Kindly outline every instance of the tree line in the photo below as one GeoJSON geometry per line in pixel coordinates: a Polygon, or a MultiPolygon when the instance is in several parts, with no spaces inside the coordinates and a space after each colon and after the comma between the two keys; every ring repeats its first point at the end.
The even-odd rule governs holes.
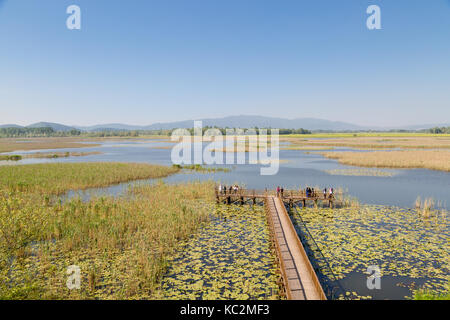
{"type": "MultiPolygon", "coordinates": [[[[312,132],[308,130],[301,128],[299,129],[278,129],[280,135],[299,134],[312,134],[312,132]]],[[[204,134],[207,130],[211,129],[215,129],[220,131],[222,135],[226,135],[228,129],[229,130],[236,130],[236,128],[231,128],[227,127],[223,128],[207,126],[203,127],[202,128],[202,134],[204,134]]],[[[253,130],[257,133],[255,134],[260,134],[260,130],[264,129],[263,128],[253,127],[255,128],[243,129],[244,130],[253,130]]],[[[190,129],[185,129],[189,131],[191,135],[194,135],[194,128],[188,128],[190,129]]],[[[270,129],[265,129],[267,130],[267,134],[271,134],[272,129],[268,128],[270,129]]],[[[173,132],[174,130],[170,131],[173,132]]]]}

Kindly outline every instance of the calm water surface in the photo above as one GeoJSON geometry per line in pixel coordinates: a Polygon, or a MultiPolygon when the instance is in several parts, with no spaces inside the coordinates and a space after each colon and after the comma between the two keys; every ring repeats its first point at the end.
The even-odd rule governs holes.
{"type": "MultiPolygon", "coordinates": [[[[422,198],[431,197],[441,202],[443,207],[450,208],[450,173],[423,169],[377,169],[393,174],[393,176],[360,176],[330,175],[326,170],[359,169],[355,167],[342,165],[335,160],[327,159],[318,154],[310,153],[306,150],[280,150],[280,159],[288,161],[280,164],[279,174],[272,176],[260,176],[260,169],[263,165],[221,165],[221,167],[229,167],[233,171],[226,173],[221,172],[213,173],[182,173],[171,176],[165,179],[168,183],[182,182],[194,180],[206,180],[210,179],[228,184],[238,183],[252,189],[273,189],[280,185],[286,189],[312,186],[342,188],[347,191],[349,195],[357,197],[362,203],[391,205],[403,207],[412,207],[418,195],[422,198]]],[[[52,159],[25,159],[15,163],[21,164],[51,162],[99,162],[106,161],[150,163],[154,164],[171,165],[171,149],[164,149],[160,147],[171,147],[173,144],[156,140],[145,140],[143,141],[112,141],[102,142],[101,146],[89,148],[57,149],[20,152],[12,152],[16,154],[23,154],[37,152],[90,152],[97,151],[103,153],[97,155],[52,159]]],[[[98,190],[96,192],[118,194],[129,185],[125,183],[120,185],[98,190]]],[[[342,151],[351,150],[344,148],[337,148],[342,151]]]]}

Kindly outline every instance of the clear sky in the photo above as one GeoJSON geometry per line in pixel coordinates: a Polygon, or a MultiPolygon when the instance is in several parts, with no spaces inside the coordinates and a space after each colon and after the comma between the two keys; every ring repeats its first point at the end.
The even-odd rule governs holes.
{"type": "Polygon", "coordinates": [[[273,116],[286,118],[313,117],[359,124],[383,126],[450,122],[450,0],[149,0],[0,0],[0,124],[15,123],[24,125],[40,121],[57,122],[70,125],[86,125],[117,122],[142,125],[160,122],[243,114],[273,116]],[[66,8],[72,4],[80,5],[82,30],[68,30],[66,26],[66,8]],[[372,4],[381,6],[382,30],[367,30],[367,7],[372,4]]]}

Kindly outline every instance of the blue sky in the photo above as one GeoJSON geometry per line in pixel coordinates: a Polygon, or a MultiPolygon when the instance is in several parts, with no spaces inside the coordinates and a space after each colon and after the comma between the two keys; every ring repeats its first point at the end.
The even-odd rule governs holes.
{"type": "Polygon", "coordinates": [[[127,1],[89,0],[0,0],[0,123],[28,124],[40,121],[47,121],[81,125],[116,122],[140,124],[242,114],[275,116],[287,118],[310,117],[381,126],[450,122],[450,0],[303,0],[131,0],[127,1]],[[366,27],[366,7],[374,3],[381,7],[382,29],[370,31],[366,27]],[[80,5],[82,13],[82,30],[66,29],[66,8],[72,4],[80,5]]]}

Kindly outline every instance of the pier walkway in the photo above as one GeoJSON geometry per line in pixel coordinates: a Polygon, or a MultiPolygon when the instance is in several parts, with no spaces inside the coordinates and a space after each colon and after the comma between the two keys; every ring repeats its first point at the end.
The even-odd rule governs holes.
{"type": "Polygon", "coordinates": [[[332,207],[335,200],[334,194],[332,197],[314,194],[308,197],[300,191],[286,191],[282,194],[278,194],[266,191],[246,190],[240,190],[235,193],[220,193],[216,188],[216,199],[218,203],[223,202],[230,204],[244,204],[249,202],[255,204],[260,200],[264,201],[268,221],[272,239],[275,245],[286,295],[289,300],[327,300],[326,296],[317,276],[287,212],[285,205],[291,206],[295,203],[302,203],[304,207],[307,201],[313,201],[317,205],[317,201],[325,201],[332,207]]]}

